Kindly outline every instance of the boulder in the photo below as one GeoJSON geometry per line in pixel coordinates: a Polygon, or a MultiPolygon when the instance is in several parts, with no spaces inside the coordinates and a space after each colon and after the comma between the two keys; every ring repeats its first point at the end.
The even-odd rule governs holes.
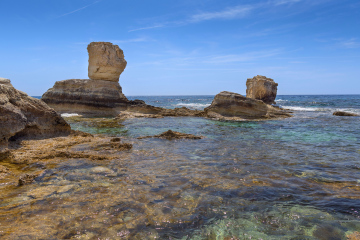
{"type": "Polygon", "coordinates": [[[247,88],[246,93],[246,97],[261,100],[265,103],[270,104],[275,104],[275,101],[277,93],[277,88],[278,84],[274,82],[274,80],[270,78],[265,77],[265,76],[258,75],[252,78],[248,78],[246,84],[247,88]]]}
{"type": "Polygon", "coordinates": [[[204,109],[206,117],[221,120],[261,120],[283,118],[292,117],[287,111],[271,105],[267,104],[260,100],[245,97],[237,93],[223,91],[216,95],[211,105],[204,109]]]}
{"type": "Polygon", "coordinates": [[[42,101],[28,96],[27,94],[17,90],[13,87],[6,84],[0,84],[0,120],[1,124],[0,133],[0,151],[7,147],[9,140],[40,138],[52,137],[69,134],[71,130],[70,126],[66,122],[60,115],[42,101]]]}
{"type": "Polygon", "coordinates": [[[42,99],[46,103],[60,113],[76,113],[88,115],[117,115],[119,111],[126,109],[127,105],[131,103],[122,92],[122,89],[118,82],[114,82],[102,80],[78,79],[70,79],[56,82],[53,87],[43,94],[42,99]]]}
{"type": "Polygon", "coordinates": [[[11,86],[12,87],[11,81],[9,79],[3,78],[0,77],[0,84],[6,85],[7,86],[11,86]]]}
{"type": "Polygon", "coordinates": [[[358,114],[347,112],[339,111],[337,111],[332,114],[335,116],[360,116],[358,114]]]}
{"type": "Polygon", "coordinates": [[[89,54],[89,58],[88,75],[90,79],[95,80],[102,80],[118,82],[120,74],[123,72],[127,64],[126,60],[124,59],[124,55],[122,50],[118,46],[113,44],[109,42],[93,42],[88,45],[87,49],[89,54]]]}

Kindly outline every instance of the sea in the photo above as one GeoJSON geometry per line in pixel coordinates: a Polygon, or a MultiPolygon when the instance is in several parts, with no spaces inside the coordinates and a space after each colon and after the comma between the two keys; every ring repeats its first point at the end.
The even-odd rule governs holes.
{"type": "MultiPolygon", "coordinates": [[[[277,95],[276,105],[292,111],[293,117],[279,120],[259,121],[218,121],[195,117],[168,117],[156,119],[141,118],[124,120],[118,127],[88,123],[97,119],[83,119],[75,113],[62,114],[74,129],[96,134],[118,137],[133,144],[133,149],[121,154],[118,160],[96,162],[84,159],[63,163],[51,169],[56,176],[51,184],[65,180],[79,187],[71,190],[67,200],[50,211],[48,207],[37,206],[39,218],[54,213],[63,214],[61,222],[55,223],[56,217],[47,219],[60,231],[73,233],[65,236],[74,239],[266,239],[348,239],[360,232],[360,117],[342,117],[332,115],[336,111],[345,111],[360,114],[360,95],[277,95]],[[171,140],[152,138],[140,139],[136,137],[159,134],[170,129],[179,132],[205,136],[199,140],[171,140]],[[101,166],[116,174],[95,174],[89,170],[101,166]],[[81,173],[80,177],[75,177],[75,173],[81,173]]],[[[130,100],[140,99],[151,105],[167,108],[185,107],[200,110],[210,105],[215,96],[131,96],[130,100]]]]}

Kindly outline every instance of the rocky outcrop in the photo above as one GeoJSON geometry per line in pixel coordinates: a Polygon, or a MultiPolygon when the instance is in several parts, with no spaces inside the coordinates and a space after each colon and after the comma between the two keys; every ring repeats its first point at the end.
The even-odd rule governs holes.
{"type": "Polygon", "coordinates": [[[265,77],[265,76],[258,75],[254,77],[247,79],[246,85],[247,87],[246,93],[246,97],[261,100],[265,103],[270,104],[275,104],[275,101],[277,93],[277,88],[278,84],[274,82],[274,80],[270,78],[265,77]]]}
{"type": "Polygon", "coordinates": [[[42,101],[28,96],[27,94],[17,90],[13,87],[6,84],[0,84],[0,120],[1,124],[0,133],[0,150],[6,148],[9,140],[37,138],[51,137],[69,134],[71,130],[70,126],[65,121],[60,115],[42,101]]]}
{"type": "Polygon", "coordinates": [[[11,86],[12,87],[11,81],[9,79],[3,78],[0,77],[0,84],[6,85],[7,86],[11,86]]]}
{"type": "Polygon", "coordinates": [[[341,111],[337,111],[332,114],[335,116],[360,116],[360,115],[353,113],[341,111]]]}
{"type": "Polygon", "coordinates": [[[175,117],[200,117],[204,116],[204,111],[198,110],[191,110],[185,107],[178,108],[172,109],[167,109],[159,107],[155,107],[150,105],[144,104],[138,104],[136,105],[132,105],[128,106],[127,110],[121,112],[117,117],[117,119],[141,118],[152,118],[175,117]]]}
{"type": "Polygon", "coordinates": [[[93,116],[116,116],[119,112],[125,110],[130,105],[142,104],[144,102],[129,101],[122,92],[122,89],[119,83],[119,77],[126,67],[126,63],[123,52],[118,46],[105,42],[93,42],[88,45],[89,59],[89,70],[88,74],[91,79],[73,79],[57,81],[53,87],[43,94],[42,99],[46,103],[60,113],[76,113],[93,116]]]}
{"type": "Polygon", "coordinates": [[[169,140],[178,139],[201,139],[205,137],[201,136],[194,136],[196,135],[182,133],[170,130],[167,131],[162,133],[158,135],[150,136],[139,137],[138,139],[153,138],[161,138],[169,140]]]}
{"type": "Polygon", "coordinates": [[[60,113],[71,113],[73,112],[81,114],[96,115],[117,115],[119,111],[126,109],[131,102],[124,95],[118,82],[114,82],[102,80],[78,79],[68,79],[70,80],[57,81],[53,87],[43,94],[42,99],[46,103],[60,113]]]}
{"type": "Polygon", "coordinates": [[[123,72],[127,64],[126,60],[124,59],[124,55],[122,50],[118,46],[113,44],[109,42],[93,42],[88,45],[87,49],[89,54],[89,58],[88,75],[90,79],[97,80],[102,80],[118,82],[120,74],[123,72]]]}
{"type": "Polygon", "coordinates": [[[211,105],[204,109],[206,117],[219,120],[262,120],[282,118],[291,117],[291,115],[286,111],[277,107],[264,103],[263,101],[245,97],[237,93],[223,91],[216,95],[211,105]]]}

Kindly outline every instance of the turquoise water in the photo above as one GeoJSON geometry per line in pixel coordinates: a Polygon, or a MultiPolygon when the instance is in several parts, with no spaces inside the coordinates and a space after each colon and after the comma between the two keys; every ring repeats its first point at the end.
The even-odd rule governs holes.
{"type": "MultiPolygon", "coordinates": [[[[120,126],[111,128],[91,126],[84,121],[71,122],[72,128],[89,132],[121,137],[125,141],[133,143],[134,147],[121,161],[108,163],[105,166],[115,171],[121,167],[128,170],[127,177],[135,179],[125,186],[133,189],[133,193],[126,202],[117,202],[118,206],[130,212],[131,217],[151,213],[146,221],[139,217],[131,227],[122,228],[121,237],[131,239],[224,239],[347,239],[346,235],[360,229],[360,117],[338,117],[331,114],[337,110],[344,110],[360,114],[360,95],[317,95],[315,96],[277,96],[277,104],[285,108],[292,109],[295,117],[273,121],[221,122],[201,118],[171,117],[159,119],[131,119],[122,121],[120,126]],[[148,139],[136,140],[137,137],[162,133],[168,129],[206,137],[200,140],[184,140],[172,141],[160,139],[148,139]],[[153,177],[153,181],[143,180],[153,177]],[[147,201],[138,199],[153,199],[147,201]]],[[[141,99],[152,105],[171,108],[184,106],[195,109],[202,109],[211,103],[213,96],[184,96],[142,97],[130,97],[130,99],[141,99]]],[[[96,237],[113,239],[111,233],[104,230],[98,233],[84,222],[75,220],[78,231],[94,231],[96,237]]],[[[119,178],[111,178],[112,184],[126,184],[119,178]]],[[[100,225],[105,229],[115,227],[111,221],[100,225]]],[[[66,170],[58,168],[57,175],[66,174],[66,170]]],[[[84,169],[88,165],[94,164],[89,161],[84,163],[84,169]]],[[[111,213],[113,209],[106,208],[111,213]]],[[[101,181],[108,181],[102,177],[101,181]]]]}

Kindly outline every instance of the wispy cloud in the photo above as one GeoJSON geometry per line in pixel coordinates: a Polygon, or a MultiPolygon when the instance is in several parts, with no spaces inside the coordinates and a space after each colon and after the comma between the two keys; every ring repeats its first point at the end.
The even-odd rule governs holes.
{"type": "Polygon", "coordinates": [[[291,4],[296,3],[301,1],[303,0],[276,0],[272,3],[276,6],[280,5],[291,4]]]}
{"type": "Polygon", "coordinates": [[[141,37],[139,38],[128,39],[122,40],[111,40],[109,41],[115,44],[126,43],[146,42],[151,41],[150,39],[141,37]]]}
{"type": "Polygon", "coordinates": [[[217,56],[211,57],[207,60],[204,62],[211,63],[218,63],[216,64],[222,63],[241,62],[245,62],[263,59],[263,58],[267,58],[275,56],[281,53],[281,49],[275,49],[271,50],[257,51],[240,54],[236,54],[217,56]]]}
{"type": "Polygon", "coordinates": [[[58,18],[66,16],[82,10],[91,6],[103,0],[98,0],[90,4],[85,6],[72,11],[61,15],[56,18],[58,18]]]}
{"type": "Polygon", "coordinates": [[[254,8],[251,6],[235,6],[237,7],[228,8],[222,11],[212,12],[206,12],[198,14],[192,15],[189,20],[189,22],[197,22],[209,20],[218,19],[229,19],[240,18],[245,16],[250,13],[250,11],[254,8]]]}
{"type": "Polygon", "coordinates": [[[352,38],[350,39],[341,41],[340,44],[342,46],[346,48],[358,48],[360,47],[360,43],[356,38],[352,38]]]}
{"type": "Polygon", "coordinates": [[[156,24],[158,25],[148,26],[150,27],[145,27],[134,29],[127,31],[130,32],[144,30],[158,28],[164,27],[164,24],[156,24]]]}

